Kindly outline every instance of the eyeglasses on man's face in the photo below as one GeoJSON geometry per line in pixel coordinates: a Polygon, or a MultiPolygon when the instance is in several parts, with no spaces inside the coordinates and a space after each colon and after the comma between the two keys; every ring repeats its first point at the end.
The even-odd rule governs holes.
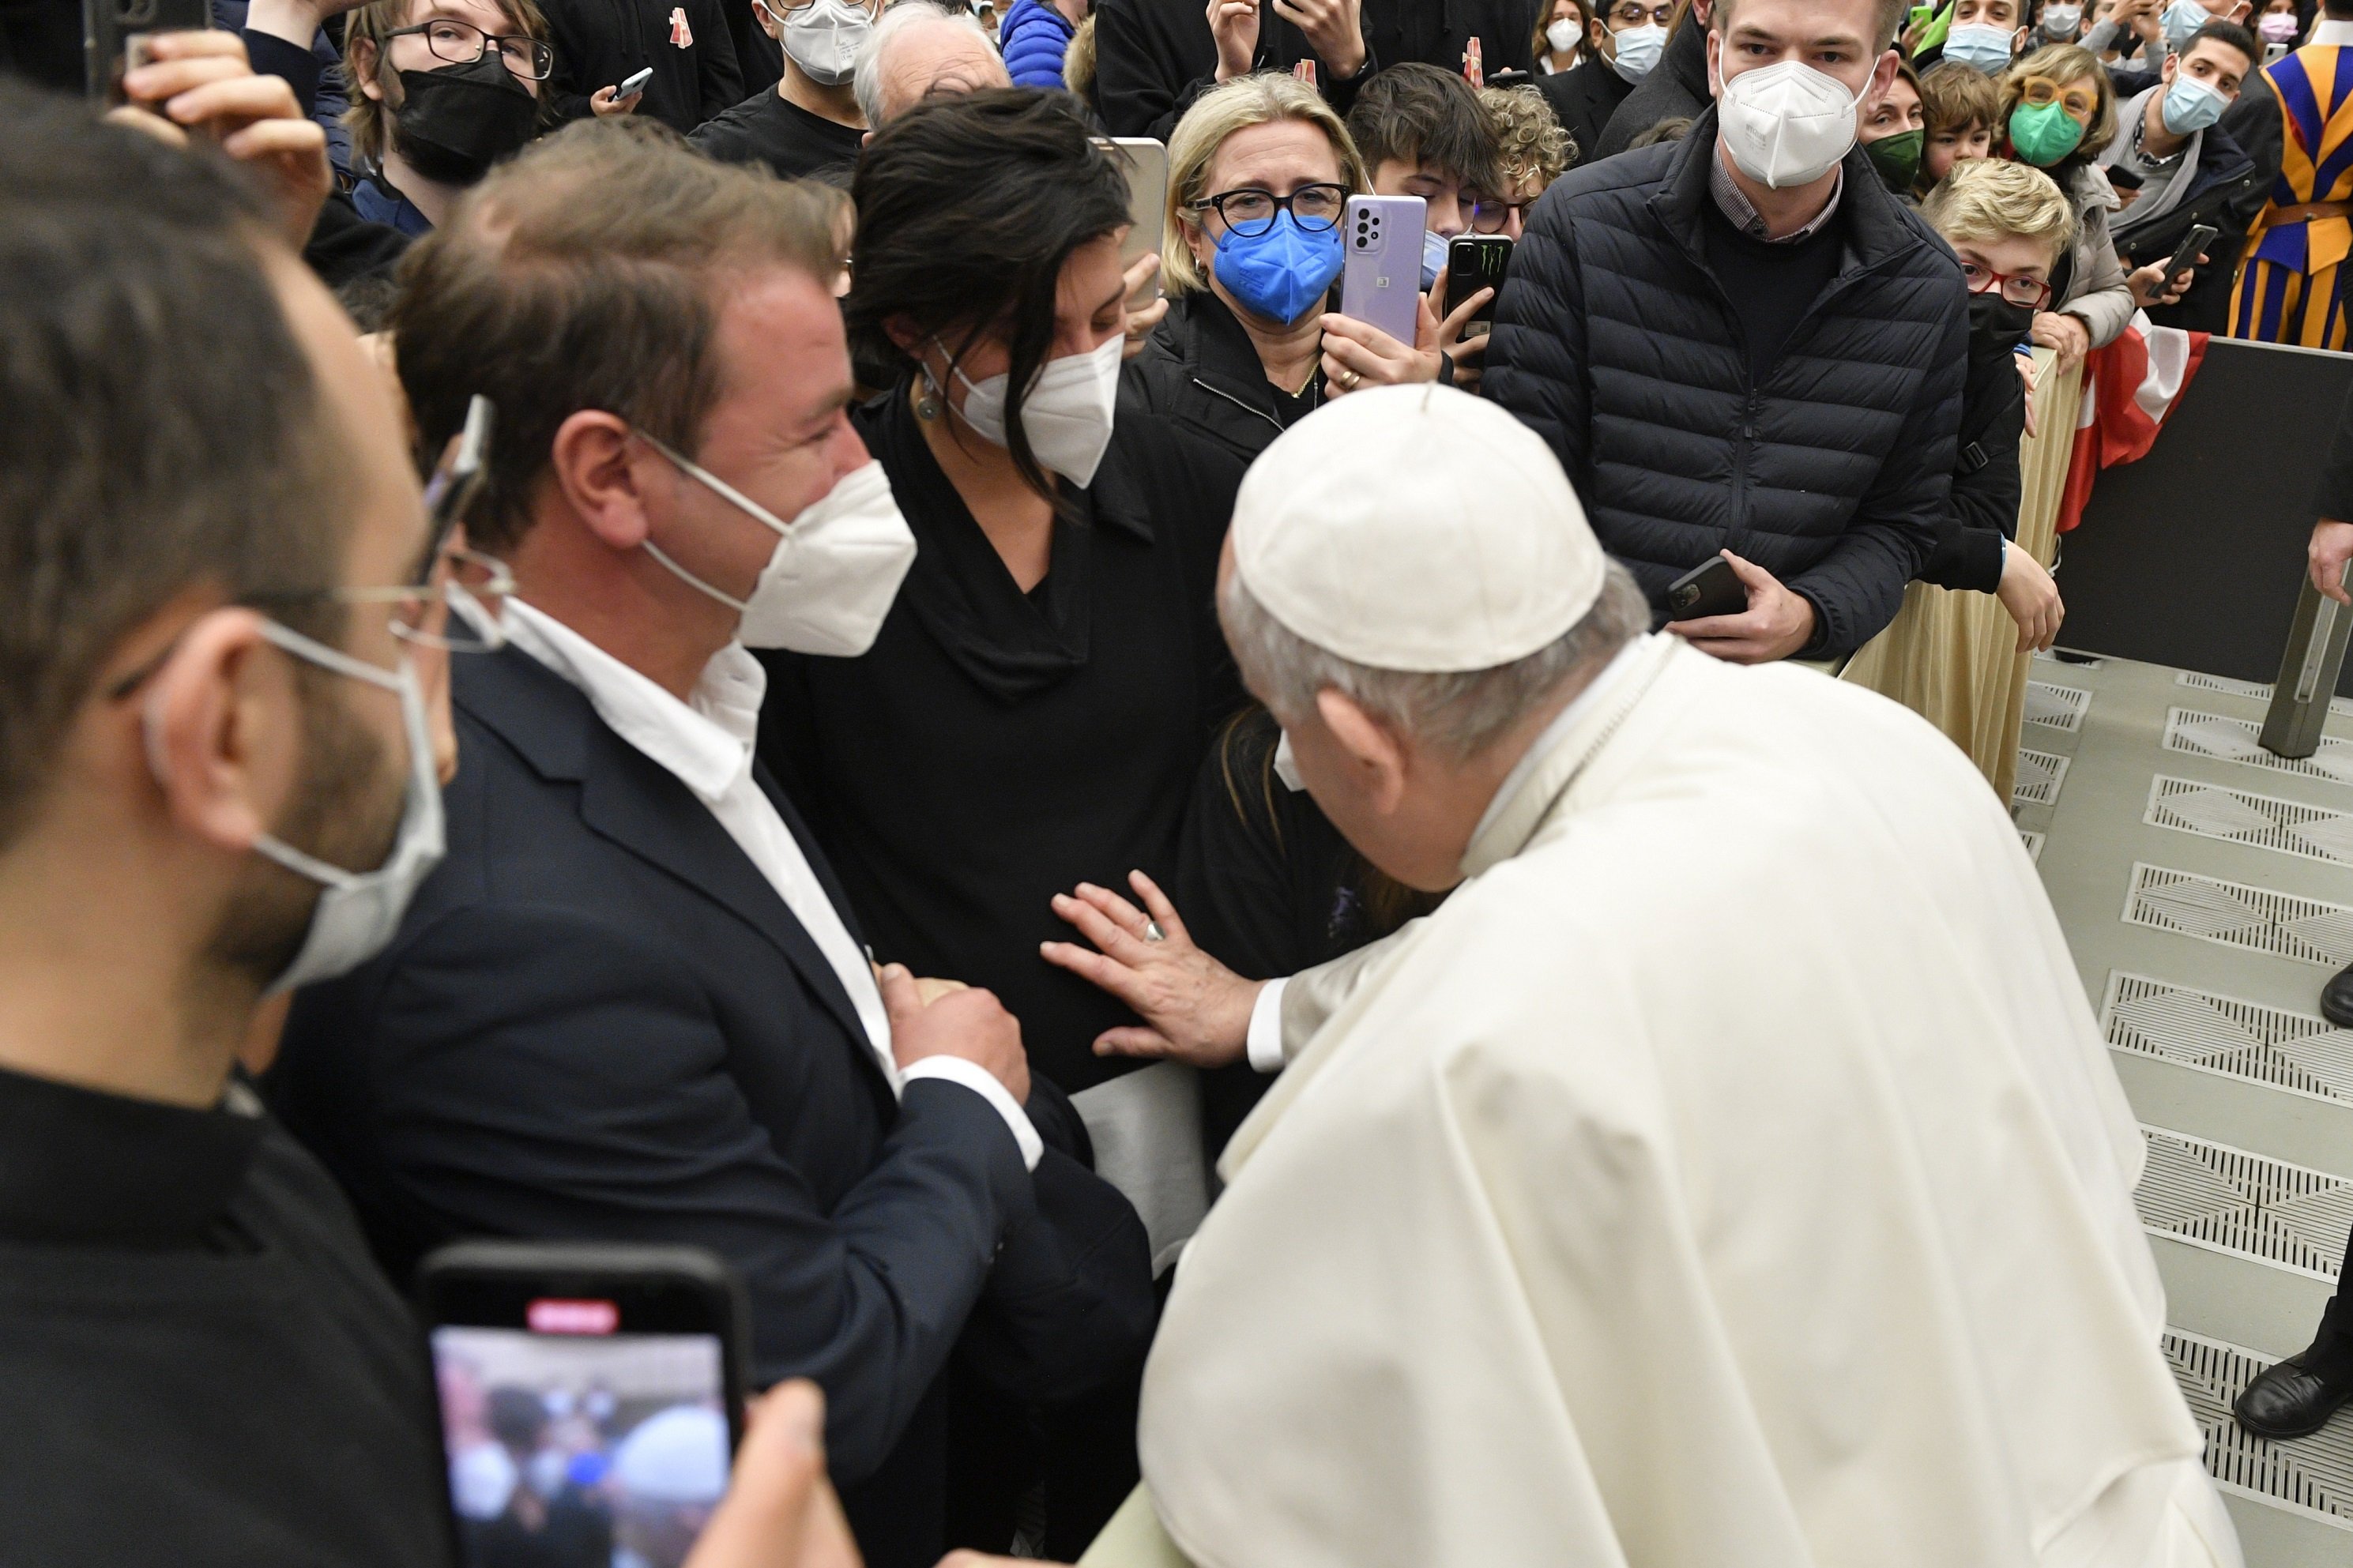
{"type": "Polygon", "coordinates": [[[468,22],[448,17],[438,17],[426,22],[396,29],[385,34],[386,39],[413,35],[422,36],[433,57],[449,64],[473,64],[494,46],[508,69],[519,78],[533,81],[545,80],[552,72],[554,53],[548,43],[520,35],[494,36],[468,22]]]}

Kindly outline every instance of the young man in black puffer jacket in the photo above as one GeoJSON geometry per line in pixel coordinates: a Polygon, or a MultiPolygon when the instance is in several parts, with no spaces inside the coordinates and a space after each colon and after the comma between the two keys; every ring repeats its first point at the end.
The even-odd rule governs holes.
{"type": "Polygon", "coordinates": [[[1892,619],[1948,500],[1966,364],[1968,318],[1958,263],[1925,224],[1889,196],[1853,142],[1854,121],[1894,79],[1900,0],[1715,0],[1708,58],[1723,90],[1682,142],[1639,150],[1564,176],[1535,207],[1502,294],[1488,356],[1487,392],[1550,441],[1605,546],[1632,569],[1657,605],[1674,578],[1725,552],[1748,593],[1746,612],[1677,625],[1702,650],[1739,661],[1835,656],[1856,649],[1892,619]]]}

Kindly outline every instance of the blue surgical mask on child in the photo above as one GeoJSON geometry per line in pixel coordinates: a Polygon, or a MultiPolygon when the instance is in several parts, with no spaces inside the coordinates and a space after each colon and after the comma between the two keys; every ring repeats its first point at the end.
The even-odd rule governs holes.
{"type": "Polygon", "coordinates": [[[1420,275],[1420,287],[1425,292],[1433,287],[1438,272],[1447,265],[1450,239],[1435,232],[1425,229],[1420,275]]]}
{"type": "Polygon", "coordinates": [[[1288,210],[1278,212],[1272,225],[1262,234],[1244,237],[1229,230],[1218,239],[1213,274],[1237,301],[1257,316],[1286,324],[1298,321],[1319,304],[1344,267],[1345,255],[1337,226],[1318,231],[1302,228],[1288,210]]]}

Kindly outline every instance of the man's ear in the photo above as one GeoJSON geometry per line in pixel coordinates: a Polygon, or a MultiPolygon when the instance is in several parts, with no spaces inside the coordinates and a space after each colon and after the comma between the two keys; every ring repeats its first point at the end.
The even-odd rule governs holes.
{"type": "Polygon", "coordinates": [[[652,480],[651,465],[664,461],[643,444],[633,440],[627,421],[602,410],[578,410],[563,421],[551,446],[551,472],[555,485],[592,533],[615,550],[633,550],[643,543],[650,531],[644,487],[652,480]]]}
{"type": "Polygon", "coordinates": [[[1377,812],[1386,816],[1394,811],[1403,795],[1408,769],[1408,756],[1396,733],[1346,695],[1327,687],[1316,695],[1318,715],[1350,763],[1363,799],[1377,812]]]}
{"type": "Polygon", "coordinates": [[[227,851],[243,853],[280,817],[301,772],[302,714],[295,671],[261,633],[262,616],[245,608],[226,608],[203,616],[185,630],[137,702],[142,742],[166,816],[175,827],[227,851]]]}

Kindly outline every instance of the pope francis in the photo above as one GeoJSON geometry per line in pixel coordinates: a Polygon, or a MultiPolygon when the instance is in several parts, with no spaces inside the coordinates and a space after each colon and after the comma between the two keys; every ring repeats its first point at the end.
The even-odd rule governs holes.
{"type": "Polygon", "coordinates": [[[2239,1551],[2160,1350],[2161,1293],[2130,1199],[2142,1148],[2050,908],[2008,818],[1964,755],[1895,704],[1800,668],[1731,667],[1652,634],[1641,592],[1602,552],[1545,444],[1495,407],[1446,388],[1401,387],[1355,394],[1283,434],[1250,470],[1236,507],[1219,607],[1246,680],[1283,725],[1303,785],[1350,841],[1389,876],[1452,896],[1435,914],[1344,963],[1327,1014],[1224,1156],[1226,1190],[1183,1258],[1146,1378],[1139,1441],[1147,1489],[1167,1536],[1200,1568],[2087,1568],[2237,1564],[2239,1551]]]}

